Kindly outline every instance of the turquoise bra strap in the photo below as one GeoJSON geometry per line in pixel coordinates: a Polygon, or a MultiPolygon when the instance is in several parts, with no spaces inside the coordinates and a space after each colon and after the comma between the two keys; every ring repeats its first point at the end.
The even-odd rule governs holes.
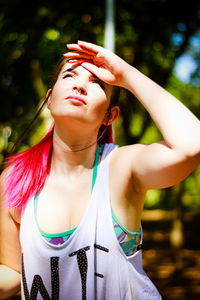
{"type": "Polygon", "coordinates": [[[120,222],[116,216],[111,206],[112,217],[113,221],[117,223],[121,229],[123,231],[128,235],[133,236],[138,235],[140,234],[140,230],[139,232],[135,231],[132,232],[125,228],[120,222]]]}
{"type": "Polygon", "coordinates": [[[90,191],[93,191],[93,189],[96,179],[97,175],[97,171],[99,159],[100,151],[100,147],[101,146],[97,145],[97,151],[96,149],[95,159],[93,171],[92,187],[92,190],[90,191]]]}

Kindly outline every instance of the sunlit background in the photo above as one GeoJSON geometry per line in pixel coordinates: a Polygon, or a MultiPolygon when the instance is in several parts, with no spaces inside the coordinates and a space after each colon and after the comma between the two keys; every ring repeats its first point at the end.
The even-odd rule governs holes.
{"type": "MultiPolygon", "coordinates": [[[[0,126],[0,163],[7,156],[15,141],[33,117],[52,82],[52,75],[56,65],[66,50],[65,45],[80,39],[96,43],[104,46],[105,42],[106,15],[107,11],[106,2],[100,1],[34,1],[24,3],[18,0],[0,1],[0,89],[1,93],[0,126]]],[[[186,2],[167,0],[115,0],[113,13],[114,43],[115,52],[138,69],[164,87],[183,102],[199,119],[200,116],[200,2],[193,0],[186,2]]],[[[144,266],[145,270],[154,282],[165,299],[200,299],[200,229],[200,168],[197,168],[188,178],[175,187],[163,190],[152,190],[147,193],[143,218],[144,238],[144,266]]],[[[120,145],[136,143],[151,143],[162,138],[158,130],[147,113],[128,91],[121,90],[120,101],[121,114],[115,125],[115,142],[120,145]]],[[[52,122],[45,108],[16,150],[21,151],[33,145],[44,136],[52,122]]]]}

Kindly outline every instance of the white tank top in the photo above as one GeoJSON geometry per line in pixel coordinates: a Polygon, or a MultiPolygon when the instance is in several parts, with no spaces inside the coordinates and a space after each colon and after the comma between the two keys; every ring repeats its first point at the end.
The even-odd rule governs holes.
{"type": "Polygon", "coordinates": [[[109,154],[117,147],[112,144],[106,144],[103,153],[100,165],[99,164],[96,180],[87,209],[80,223],[75,231],[67,241],[61,245],[53,245],[46,241],[39,232],[34,215],[34,199],[31,199],[27,204],[22,214],[20,234],[20,238],[22,249],[22,286],[21,291],[22,299],[31,300],[37,299],[54,300],[129,300],[135,299],[142,300],[161,299],[161,297],[153,284],[142,269],[142,254],[140,250],[130,257],[126,256],[120,246],[113,227],[111,208],[109,197],[109,154]]]}

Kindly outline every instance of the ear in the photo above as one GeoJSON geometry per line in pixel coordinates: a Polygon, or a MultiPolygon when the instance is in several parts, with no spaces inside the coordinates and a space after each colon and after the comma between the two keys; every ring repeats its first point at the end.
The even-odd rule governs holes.
{"type": "Polygon", "coordinates": [[[120,110],[119,106],[115,106],[113,107],[107,111],[106,115],[103,121],[103,125],[107,126],[112,124],[117,118],[119,116],[120,110]]]}
{"type": "Polygon", "coordinates": [[[47,108],[49,109],[51,102],[51,97],[52,89],[49,89],[46,94],[46,98],[48,98],[47,101],[47,108]]]}

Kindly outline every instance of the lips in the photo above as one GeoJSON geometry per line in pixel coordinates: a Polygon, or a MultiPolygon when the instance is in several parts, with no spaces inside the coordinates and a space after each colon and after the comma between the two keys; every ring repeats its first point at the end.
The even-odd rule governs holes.
{"type": "Polygon", "coordinates": [[[81,104],[86,105],[86,103],[82,98],[75,96],[72,95],[65,98],[65,99],[70,101],[76,104],[80,104],[79,105],[81,104]]]}

